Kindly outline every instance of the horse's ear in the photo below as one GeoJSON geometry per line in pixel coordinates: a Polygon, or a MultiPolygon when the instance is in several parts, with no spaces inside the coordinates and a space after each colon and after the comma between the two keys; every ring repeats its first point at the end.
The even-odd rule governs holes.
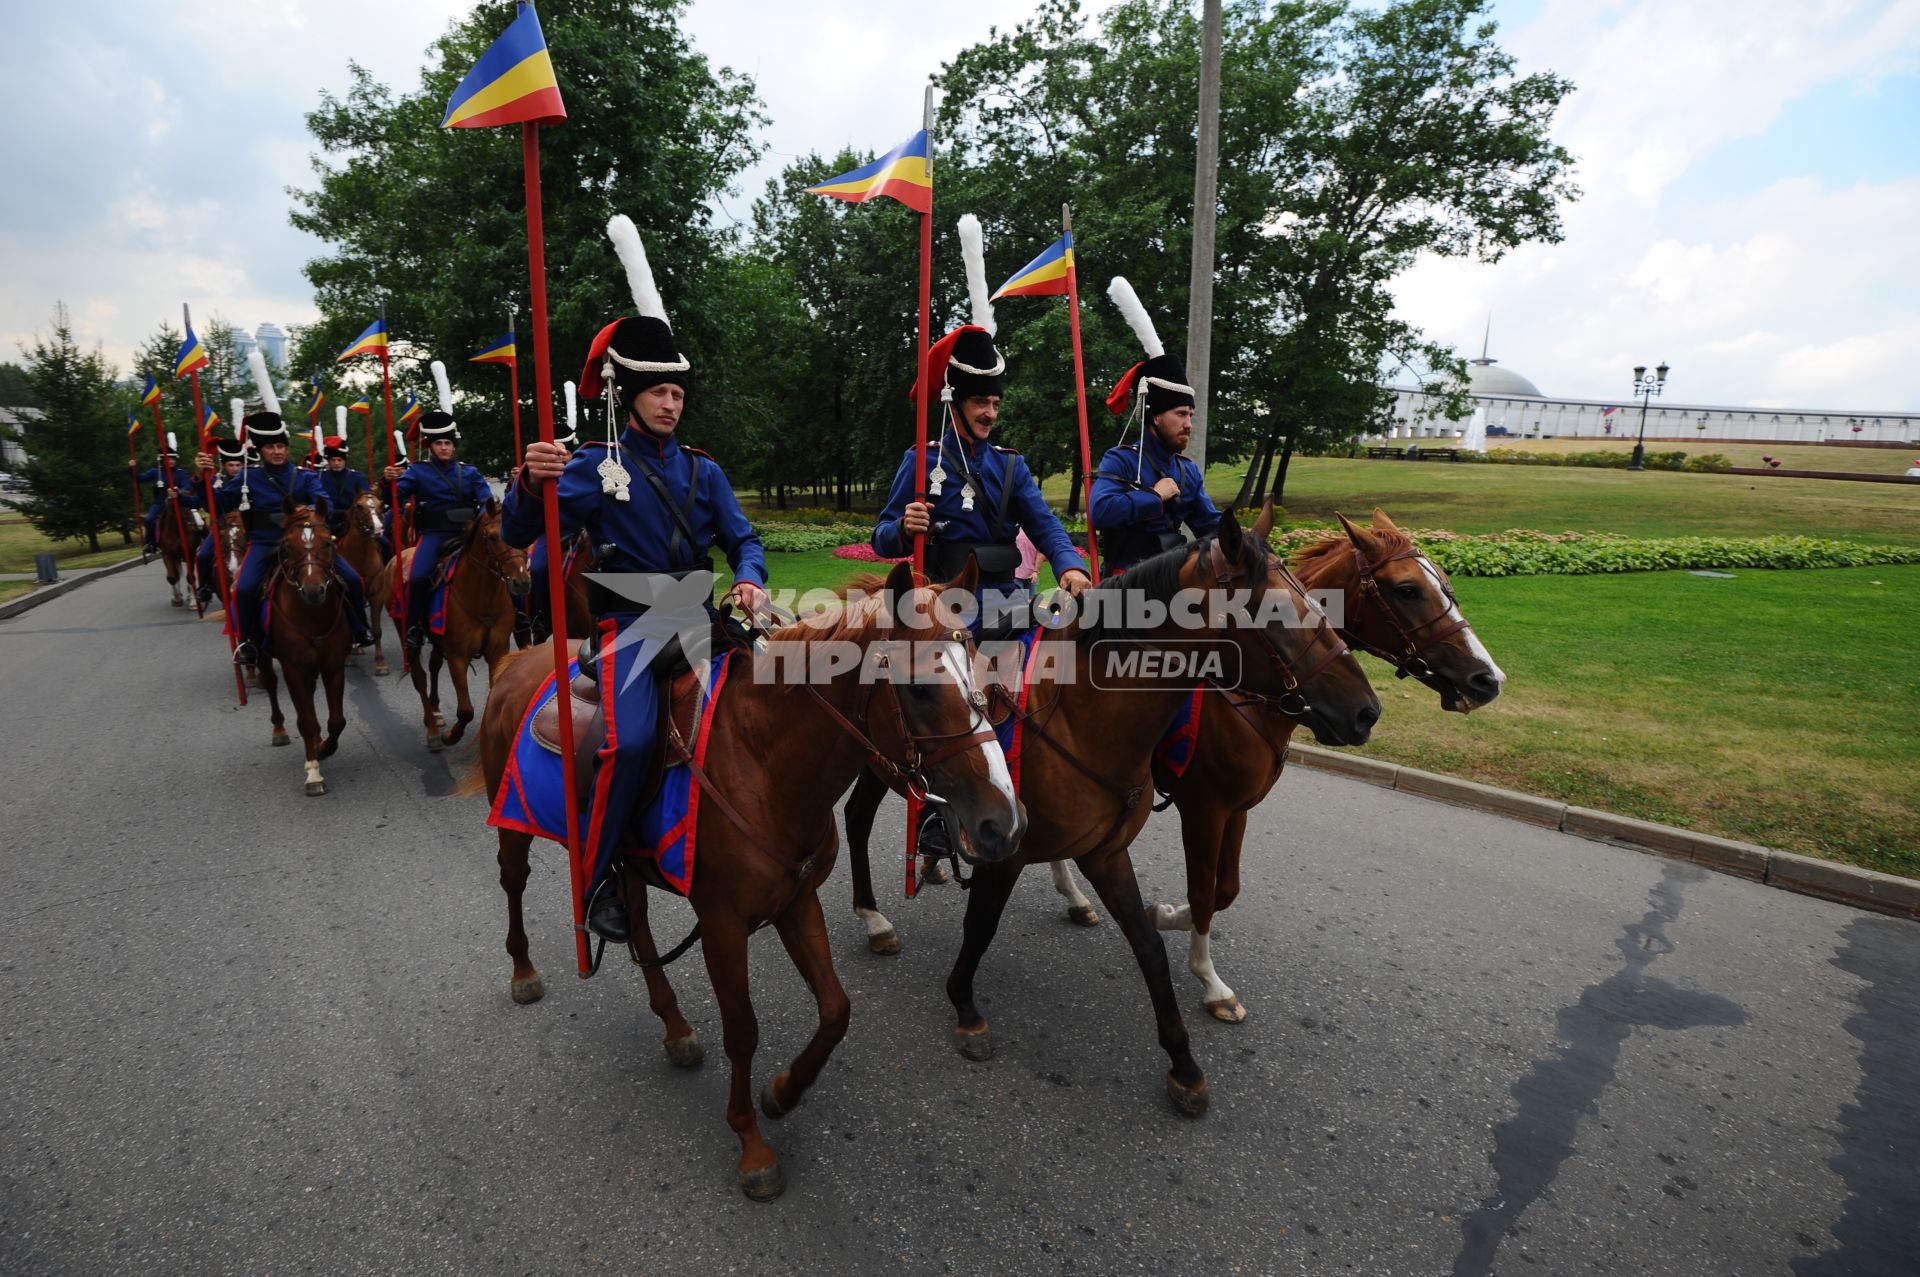
{"type": "Polygon", "coordinates": [[[496,515],[499,511],[499,504],[498,499],[490,496],[488,499],[484,508],[485,512],[488,516],[496,515]]]}
{"type": "Polygon", "coordinates": [[[1264,503],[1251,532],[1256,541],[1264,545],[1269,542],[1274,520],[1275,508],[1273,500],[1270,495],[1264,503]]]}
{"type": "Polygon", "coordinates": [[[960,590],[969,594],[977,592],[979,581],[979,569],[976,554],[970,551],[961,572],[951,581],[944,588],[960,590]]]}
{"type": "Polygon", "coordinates": [[[910,597],[915,587],[915,577],[912,561],[908,559],[896,564],[886,579],[885,588],[894,624],[903,627],[911,623],[910,597]]]}
{"type": "Polygon", "coordinates": [[[1394,532],[1399,531],[1398,527],[1386,513],[1383,508],[1376,506],[1372,515],[1371,526],[1375,531],[1384,532],[1394,532]]]}
{"type": "Polygon", "coordinates": [[[283,496],[282,511],[283,515],[291,515],[297,507],[292,493],[289,492],[283,496]]]}
{"type": "Polygon", "coordinates": [[[1377,547],[1377,539],[1371,531],[1360,527],[1343,515],[1336,511],[1336,517],[1346,532],[1353,544],[1371,558],[1377,547]]]}
{"type": "Polygon", "coordinates": [[[1230,508],[1223,513],[1217,532],[1217,538],[1222,552],[1228,563],[1235,564],[1239,563],[1243,551],[1244,535],[1237,519],[1230,508]]]}

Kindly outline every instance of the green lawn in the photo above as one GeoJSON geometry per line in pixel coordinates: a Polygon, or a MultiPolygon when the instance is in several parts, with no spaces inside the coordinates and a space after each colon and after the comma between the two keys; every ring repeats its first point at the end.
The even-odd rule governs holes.
{"type": "MultiPolygon", "coordinates": [[[[1920,544],[1920,486],[1685,473],[1475,464],[1300,458],[1291,464],[1285,504],[1291,522],[1327,522],[1336,510],[1361,519],[1379,504],[1403,526],[1483,533],[1521,527],[1552,531],[1609,531],[1641,536],[1802,534],[1899,545],[1920,544]]],[[[1222,502],[1236,493],[1244,467],[1220,466],[1209,468],[1208,488],[1222,502]]],[[[1064,502],[1065,480],[1049,483],[1049,496],[1064,502]]]]}
{"type": "Polygon", "coordinates": [[[5,603],[38,587],[35,581],[0,581],[0,603],[5,603]]]}
{"type": "Polygon", "coordinates": [[[119,533],[104,533],[101,538],[102,551],[96,553],[89,551],[87,541],[49,542],[18,513],[0,513],[0,572],[26,572],[34,570],[33,555],[52,551],[62,569],[75,569],[110,565],[137,554],[139,550],[137,539],[131,545],[123,544],[119,533]]]}
{"type": "MultiPolygon", "coordinates": [[[[1707,440],[1682,442],[1648,441],[1648,451],[1684,451],[1690,456],[1718,453],[1737,466],[1761,467],[1767,455],[1781,462],[1783,468],[1813,471],[1902,475],[1920,455],[1920,445],[1911,450],[1804,444],[1733,443],[1707,440]]],[[[1604,452],[1631,453],[1632,439],[1557,438],[1531,441],[1521,439],[1489,439],[1488,448],[1503,447],[1538,453],[1604,452]]],[[[1391,440],[1387,446],[1404,447],[1407,440],[1391,440]]]]}

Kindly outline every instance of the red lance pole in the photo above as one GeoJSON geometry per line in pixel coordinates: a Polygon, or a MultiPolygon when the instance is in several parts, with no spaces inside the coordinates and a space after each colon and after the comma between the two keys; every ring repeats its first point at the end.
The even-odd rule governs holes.
{"type": "Polygon", "coordinates": [[[183,517],[174,484],[174,476],[171,455],[172,448],[163,427],[160,401],[156,400],[153,406],[157,444],[164,483],[166,487],[166,502],[172,509],[181,552],[186,558],[186,573],[190,588],[197,589],[195,566],[191,556],[187,554],[188,546],[183,517]]]}
{"type": "Polygon", "coordinates": [[[130,430],[127,436],[130,478],[133,496],[133,514],[136,521],[141,519],[140,489],[134,431],[130,430]]]}
{"type": "MultiPolygon", "coordinates": [[[[537,123],[522,123],[522,134],[536,392],[536,415],[539,438],[544,443],[554,442],[553,404],[549,359],[548,328],[537,123]]],[[[584,980],[591,970],[585,923],[583,896],[589,869],[586,864],[575,796],[574,745],[571,715],[562,711],[557,721],[566,803],[566,831],[578,973],[584,980]]],[[[557,696],[567,697],[569,643],[564,576],[564,553],[552,552],[547,559],[555,685],[557,696]]],[[[545,542],[555,552],[562,546],[556,481],[541,484],[545,542]]]]}
{"type": "MultiPolygon", "coordinates": [[[[931,269],[933,230],[932,195],[933,154],[933,89],[930,84],[924,92],[923,127],[927,134],[927,163],[930,182],[927,210],[921,214],[920,243],[918,335],[915,403],[917,407],[914,500],[927,503],[927,460],[931,390],[928,363],[931,322],[931,269]]],[[[917,839],[921,804],[909,793],[907,800],[906,851],[904,873],[904,895],[910,899],[917,895],[917,839]]],[[[925,534],[915,535],[912,552],[913,574],[917,585],[925,580],[925,534]]]]}
{"type": "MultiPolygon", "coordinates": [[[[388,347],[384,344],[380,349],[380,354],[387,429],[388,468],[397,465],[396,453],[393,442],[394,420],[388,347]]],[[[394,544],[397,553],[407,545],[404,511],[396,498],[393,503],[394,528],[394,544]]],[[[383,334],[390,344],[392,336],[390,330],[384,330],[385,314],[384,301],[379,306],[379,316],[383,324],[383,334]]]]}
{"type": "MultiPolygon", "coordinates": [[[[1082,505],[1087,524],[1088,556],[1091,581],[1097,585],[1100,580],[1100,563],[1090,504],[1092,474],[1088,414],[1080,328],[1077,286],[1077,257],[1069,259],[1067,274],[1068,299],[1078,418],[1082,492],[1082,505]]],[[[1069,253],[1073,252],[1071,238],[1071,209],[1069,204],[1063,204],[1062,221],[1063,231],[1069,238],[1069,253]]]]}

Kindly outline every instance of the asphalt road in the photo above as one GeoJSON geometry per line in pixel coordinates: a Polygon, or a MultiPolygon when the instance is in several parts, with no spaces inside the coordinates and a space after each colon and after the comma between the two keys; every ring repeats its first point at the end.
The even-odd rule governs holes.
{"type": "MultiPolygon", "coordinates": [[[[509,1001],[502,904],[480,800],[444,797],[472,748],[426,755],[407,685],[350,672],[349,729],[321,800],[302,796],[297,749],[269,749],[264,703],[237,710],[215,627],[169,608],[158,565],[110,577],[0,626],[0,1097],[0,1273],[1364,1273],[1912,1274],[1920,1269],[1920,927],[1313,772],[1290,773],[1252,823],[1245,895],[1218,927],[1215,960],[1251,1011],[1243,1026],[1214,1024],[1175,958],[1213,1108],[1197,1122],[1171,1112],[1143,988],[1115,927],[1071,928],[1039,873],[1018,891],[980,981],[1001,1051],[981,1065],[953,1053],[942,981],[958,940],[959,890],[882,901],[907,946],[897,959],[868,956],[838,869],[828,899],[839,967],[855,1002],[852,1032],[803,1108],[770,1129],[790,1179],[784,1199],[756,1206],[735,1189],[718,1019],[697,961],[674,968],[684,1005],[710,1047],[704,1069],[680,1074],[665,1062],[637,973],[614,966],[589,983],[572,978],[562,856],[540,847],[528,912],[548,997],[526,1008],[509,1001]]],[[[783,1065],[812,1029],[812,1004],[772,936],[755,940],[762,1078],[783,1065]]],[[[1157,816],[1135,850],[1150,897],[1182,891],[1176,826],[1157,816]]],[[[654,908],[657,934],[676,940],[689,913],[674,901],[654,908]]],[[[902,810],[883,810],[881,833],[897,847],[902,810]]]]}

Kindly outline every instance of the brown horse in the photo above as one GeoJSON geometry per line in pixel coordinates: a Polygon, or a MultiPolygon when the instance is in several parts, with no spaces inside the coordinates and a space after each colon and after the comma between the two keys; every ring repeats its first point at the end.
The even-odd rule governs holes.
{"type": "Polygon", "coordinates": [[[357,496],[349,508],[346,533],[338,542],[338,554],[353,567],[367,587],[374,654],[374,675],[383,677],[390,672],[384,653],[382,638],[385,599],[373,599],[373,586],[385,561],[379,538],[384,530],[385,504],[376,492],[370,490],[357,496]]]}
{"type": "MultiPolygon", "coordinates": [[[[445,636],[429,634],[431,669],[424,669],[420,652],[409,649],[411,676],[423,710],[427,748],[432,751],[458,743],[475,715],[468,683],[469,666],[477,656],[486,659],[491,683],[510,648],[516,619],[513,597],[526,595],[531,588],[527,551],[509,546],[501,537],[498,504],[489,500],[486,509],[469,523],[459,542],[461,562],[447,593],[445,636]],[[451,729],[446,728],[439,706],[439,674],[444,663],[457,696],[457,715],[451,729]]],[[[390,599],[393,589],[404,589],[416,547],[400,553],[385,567],[381,596],[390,599]]]]}
{"type": "MultiPolygon", "coordinates": [[[[1342,637],[1351,645],[1387,661],[1401,677],[1414,677],[1440,694],[1445,709],[1465,714],[1498,698],[1506,677],[1462,616],[1446,575],[1378,508],[1368,529],[1338,516],[1346,532],[1307,544],[1294,555],[1300,580],[1311,590],[1341,592],[1344,599],[1342,637]]],[[[1197,737],[1187,770],[1178,778],[1156,767],[1155,784],[1178,808],[1187,865],[1187,901],[1184,905],[1159,904],[1151,913],[1158,929],[1191,932],[1187,967],[1202,984],[1207,1010],[1224,1023],[1244,1021],[1245,1006],[1218,974],[1209,951],[1213,917],[1230,906],[1239,892],[1241,854],[1249,810],[1262,801],[1280,776],[1296,720],[1264,704],[1218,690],[1204,698],[1197,737]]],[[[1064,863],[1054,865],[1054,886],[1069,900],[1069,917],[1084,923],[1087,906],[1064,863]]]]}
{"type": "MultiPolygon", "coordinates": [[[[882,758],[922,791],[931,786],[953,803],[966,844],[985,862],[1014,854],[1026,823],[997,742],[981,714],[986,700],[971,684],[971,646],[964,631],[942,633],[935,642],[898,643],[889,638],[902,615],[933,606],[942,588],[973,589],[972,568],[950,586],[913,590],[910,567],[901,565],[886,582],[886,594],[848,601],[839,612],[771,632],[765,651],[738,651],[711,727],[705,767],[714,780],[698,811],[698,858],[689,894],[721,1016],[725,1049],[732,1069],[727,1118],[740,1141],[739,1182],[747,1196],[765,1201],[782,1191],[785,1177],[752,1112],[751,1069],[759,1034],[748,986],[748,936],[771,924],[817,1002],[818,1024],[806,1048],[761,1091],[760,1106],[769,1118],[781,1118],[801,1101],[847,1029],[850,1005],[836,974],[817,891],[837,856],[834,801],[872,757],[882,758]],[[793,679],[795,670],[811,670],[824,677],[793,679]]],[[[497,793],[526,708],[554,670],[551,644],[522,650],[501,664],[478,731],[479,763],[467,786],[497,793]]],[[[523,1004],[541,998],[544,986],[529,956],[520,900],[529,874],[529,834],[498,830],[499,879],[508,899],[507,949],[513,960],[512,997],[523,1004]]],[[[705,1050],[681,1012],[662,966],[645,969],[651,1007],[665,1027],[666,1056],[681,1068],[700,1064],[705,1050]]],[[[636,961],[656,960],[643,887],[624,875],[636,961]]]]}
{"type": "MultiPolygon", "coordinates": [[[[588,574],[597,569],[598,563],[589,534],[583,531],[575,535],[572,545],[577,545],[570,562],[563,557],[565,594],[567,610],[567,634],[575,638],[582,637],[593,629],[593,620],[588,601],[587,586],[588,574]]],[[[551,625],[530,624],[515,630],[515,642],[521,647],[534,646],[545,642],[550,635],[551,625]]],[[[545,598],[547,582],[543,570],[536,572],[533,587],[537,597],[545,598]]]]}
{"type": "Polygon", "coordinates": [[[336,546],[325,520],[310,506],[294,506],[288,497],[279,549],[280,561],[270,588],[271,614],[269,642],[259,666],[260,682],[270,699],[274,746],[289,744],[277,691],[276,662],[294,703],[297,725],[305,745],[305,793],[312,797],[328,792],[318,762],[334,753],[346,721],[343,708],[344,670],[351,637],[345,592],[334,572],[336,546]],[[329,712],[323,742],[315,707],[316,687],[324,680],[329,712]]]}
{"type": "Polygon", "coordinates": [[[183,576],[191,582],[192,570],[198,548],[205,535],[202,511],[187,508],[176,493],[170,493],[166,499],[167,507],[158,517],[157,538],[165,568],[166,579],[171,591],[171,606],[184,607],[187,601],[181,587],[183,576]]]}
{"type": "MultiPolygon", "coordinates": [[[[989,1025],[974,1001],[974,979],[1021,869],[1030,864],[1073,859],[1117,918],[1149,988],[1161,1044],[1172,1061],[1166,1088],[1177,1111],[1198,1117],[1209,1103],[1204,1076],[1193,1055],[1171,981],[1167,955],[1143,904],[1127,848],[1150,814],[1152,750],[1192,695],[1193,682],[1116,676],[1100,650],[1113,627],[1081,624],[1063,632],[1042,632],[1034,659],[1049,658],[1057,677],[1033,683],[1022,725],[1021,787],[1034,823],[1018,856],[974,873],[965,916],[963,946],[945,987],[957,1013],[954,1045],[967,1059],[984,1060],[995,1051],[989,1025]]],[[[1207,597],[1205,591],[1239,591],[1256,615],[1279,614],[1279,625],[1235,624],[1233,614],[1210,605],[1177,621],[1172,607],[1158,623],[1121,632],[1123,639],[1167,653],[1203,653],[1229,643],[1239,652],[1240,685],[1247,694],[1285,701],[1309,720],[1324,744],[1356,744],[1366,740],[1380,707],[1363,671],[1286,569],[1264,549],[1264,528],[1245,536],[1230,513],[1223,517],[1217,538],[1170,550],[1091,590],[1081,600],[1108,615],[1116,602],[1136,606],[1207,597]]],[[[874,952],[898,952],[898,935],[877,909],[868,866],[868,835],[885,785],[870,773],[861,777],[845,809],[857,914],[865,919],[874,952]]]]}

